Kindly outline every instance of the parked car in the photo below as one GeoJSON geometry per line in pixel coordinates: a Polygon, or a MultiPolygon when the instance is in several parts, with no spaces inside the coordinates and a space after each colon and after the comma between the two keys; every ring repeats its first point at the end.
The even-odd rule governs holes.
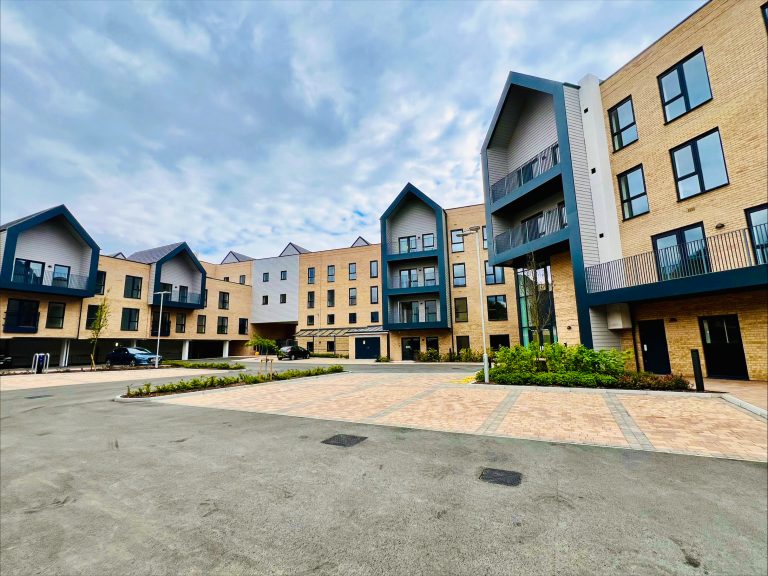
{"type": "Polygon", "coordinates": [[[310,353],[308,350],[297,345],[290,346],[285,346],[280,348],[277,353],[277,356],[279,360],[286,358],[290,360],[294,360],[298,358],[302,358],[307,359],[310,357],[310,353]]]}
{"type": "Polygon", "coordinates": [[[158,356],[144,348],[122,347],[118,347],[106,355],[106,366],[119,365],[127,365],[131,366],[142,365],[151,365],[155,363],[155,358],[158,357],[158,363],[162,363],[162,356],[158,356]]]}
{"type": "Polygon", "coordinates": [[[0,354],[0,368],[4,369],[11,368],[12,366],[12,357],[9,355],[4,354],[0,354]]]}

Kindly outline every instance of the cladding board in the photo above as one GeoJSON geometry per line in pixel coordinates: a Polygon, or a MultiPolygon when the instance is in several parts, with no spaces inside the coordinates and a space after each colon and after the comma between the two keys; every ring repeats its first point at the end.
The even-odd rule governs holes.
{"type": "Polygon", "coordinates": [[[54,219],[39,224],[31,229],[23,231],[18,237],[15,258],[20,258],[45,262],[46,272],[52,271],[55,264],[69,266],[71,275],[87,276],[90,270],[91,248],[61,219],[54,219]]]}
{"type": "Polygon", "coordinates": [[[387,223],[387,239],[388,243],[397,242],[400,237],[415,236],[419,238],[424,234],[429,233],[437,234],[437,225],[435,213],[432,208],[416,198],[410,197],[405,200],[396,213],[391,216],[387,223]]]}
{"type": "Polygon", "coordinates": [[[531,92],[526,98],[507,150],[507,173],[519,168],[549,146],[558,142],[553,100],[552,95],[539,92],[531,92]]]}
{"type": "Polygon", "coordinates": [[[202,275],[185,253],[181,253],[170,260],[163,263],[161,267],[161,282],[171,284],[176,291],[179,286],[187,286],[190,293],[200,294],[202,283],[202,275]]]}
{"type": "Polygon", "coordinates": [[[253,268],[253,295],[251,321],[256,324],[267,323],[297,323],[299,311],[299,255],[289,255],[255,260],[251,263],[253,268]],[[286,303],[280,303],[280,294],[286,294],[286,303]],[[284,270],[287,279],[281,281],[281,274],[284,270]],[[262,304],[264,295],[267,297],[267,304],[262,304]],[[268,274],[268,281],[264,282],[264,273],[268,274]]]}

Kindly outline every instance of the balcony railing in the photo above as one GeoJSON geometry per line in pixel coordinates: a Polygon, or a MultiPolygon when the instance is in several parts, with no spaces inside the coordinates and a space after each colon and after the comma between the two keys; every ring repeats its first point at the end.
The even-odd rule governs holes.
{"type": "Polygon", "coordinates": [[[563,205],[558,207],[547,211],[537,218],[533,218],[523,222],[507,231],[495,236],[494,241],[495,250],[497,254],[525,244],[537,239],[554,233],[567,227],[566,211],[563,205]]]}
{"type": "Polygon", "coordinates": [[[66,277],[58,275],[54,276],[54,271],[45,271],[41,276],[30,271],[18,272],[15,271],[12,276],[12,283],[30,286],[41,286],[82,290],[87,289],[88,280],[88,276],[70,274],[66,277]]]}
{"type": "Polygon", "coordinates": [[[437,279],[404,279],[395,277],[390,280],[389,287],[393,289],[400,288],[430,287],[439,286],[437,279]]]}
{"type": "Polygon", "coordinates": [[[768,263],[768,223],[750,228],[741,229],[707,238],[673,246],[587,267],[586,272],[587,292],[593,293],[638,286],[675,279],[693,277],[710,273],[740,269],[768,263]]]}
{"type": "Polygon", "coordinates": [[[440,320],[439,314],[435,315],[430,315],[427,317],[418,317],[404,313],[400,313],[396,311],[392,311],[389,315],[389,324],[427,324],[441,321],[440,320]]]}
{"type": "Polygon", "coordinates": [[[524,184],[559,164],[560,159],[559,152],[559,145],[556,143],[550,145],[546,148],[520,166],[516,168],[506,176],[491,185],[491,196],[492,202],[496,202],[502,198],[520,187],[524,184]]]}
{"type": "Polygon", "coordinates": [[[415,253],[436,250],[436,241],[434,238],[425,244],[422,238],[409,237],[398,240],[400,241],[386,243],[385,247],[388,254],[402,254],[415,253]]]}
{"type": "MultiPolygon", "coordinates": [[[[184,304],[201,305],[203,298],[202,294],[198,293],[187,292],[185,293],[178,290],[173,290],[170,294],[166,294],[164,298],[164,305],[184,304]]],[[[156,306],[160,304],[161,295],[155,293],[153,302],[156,306]]]]}

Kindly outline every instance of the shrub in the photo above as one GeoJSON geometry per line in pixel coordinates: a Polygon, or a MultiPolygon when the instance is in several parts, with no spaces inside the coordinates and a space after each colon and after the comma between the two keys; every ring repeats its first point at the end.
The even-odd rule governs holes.
{"type": "MultiPolygon", "coordinates": [[[[683,391],[691,389],[689,382],[679,375],[672,375],[660,376],[655,374],[643,372],[625,372],[619,375],[567,371],[563,372],[509,372],[499,367],[495,367],[490,370],[489,375],[491,382],[498,384],[524,386],[547,386],[625,389],[676,391],[683,391]]],[[[483,381],[483,374],[481,370],[475,375],[478,382],[483,381]]]]}
{"type": "Polygon", "coordinates": [[[174,360],[164,360],[162,364],[178,367],[196,369],[210,369],[233,370],[238,370],[246,368],[243,364],[237,363],[231,364],[227,362],[203,362],[174,360]]]}
{"type": "Polygon", "coordinates": [[[537,350],[533,347],[516,346],[511,348],[503,347],[498,350],[495,355],[495,363],[494,370],[500,373],[501,371],[508,372],[520,372],[531,373],[536,371],[537,359],[537,350]]]}
{"type": "Polygon", "coordinates": [[[264,354],[267,355],[276,353],[278,348],[276,341],[259,335],[254,335],[246,344],[258,350],[260,354],[264,354]]]}
{"type": "Polygon", "coordinates": [[[417,360],[421,362],[440,362],[440,355],[438,351],[434,349],[430,349],[423,352],[419,352],[417,356],[417,360]]]}
{"type": "Polygon", "coordinates": [[[384,363],[391,362],[391,359],[387,356],[380,356],[376,358],[375,362],[377,362],[384,363]]]}
{"type": "Polygon", "coordinates": [[[329,352],[312,352],[309,357],[322,358],[348,358],[348,356],[342,354],[338,354],[329,352]]]}

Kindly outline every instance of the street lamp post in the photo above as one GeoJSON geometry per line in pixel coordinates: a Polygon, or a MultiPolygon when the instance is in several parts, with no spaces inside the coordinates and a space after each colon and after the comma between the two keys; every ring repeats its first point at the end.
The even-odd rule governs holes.
{"type": "Polygon", "coordinates": [[[483,350],[483,364],[484,382],[489,384],[489,370],[486,337],[485,308],[483,282],[483,272],[482,262],[480,254],[480,242],[479,238],[480,234],[481,226],[471,226],[468,232],[463,232],[459,234],[462,238],[473,234],[475,238],[478,275],[479,280],[480,302],[480,312],[482,332],[483,350]]]}
{"type": "Polygon", "coordinates": [[[159,358],[160,338],[162,327],[162,316],[164,296],[171,293],[167,291],[160,291],[158,292],[154,292],[154,295],[161,295],[161,300],[158,321],[157,342],[156,349],[155,368],[159,368],[159,358]]]}

